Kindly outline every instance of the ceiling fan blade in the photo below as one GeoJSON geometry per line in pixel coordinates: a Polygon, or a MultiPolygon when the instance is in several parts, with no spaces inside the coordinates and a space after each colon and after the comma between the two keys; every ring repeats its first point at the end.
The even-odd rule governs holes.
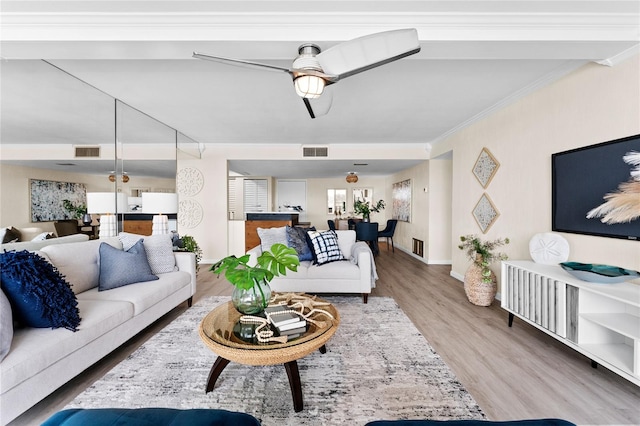
{"type": "Polygon", "coordinates": [[[377,33],[361,37],[338,44],[320,53],[316,57],[320,64],[324,73],[337,76],[341,79],[388,63],[416,53],[420,51],[419,41],[416,29],[411,28],[377,33]]]}
{"type": "Polygon", "coordinates": [[[307,98],[302,98],[306,108],[310,115],[312,119],[320,117],[326,115],[329,111],[332,105],[333,97],[333,92],[325,87],[323,94],[318,98],[309,99],[307,98]]]}
{"type": "Polygon", "coordinates": [[[196,52],[194,52],[193,57],[195,58],[233,65],[251,68],[264,69],[275,71],[285,72],[291,74],[293,73],[291,69],[268,64],[261,63],[238,59],[221,57],[208,55],[196,52]]]}

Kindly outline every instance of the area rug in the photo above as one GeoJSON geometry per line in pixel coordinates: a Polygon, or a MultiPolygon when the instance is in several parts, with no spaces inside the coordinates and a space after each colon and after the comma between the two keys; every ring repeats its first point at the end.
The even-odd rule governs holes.
{"type": "Polygon", "coordinates": [[[484,419],[482,411],[445,363],[391,298],[370,297],[367,305],[355,297],[328,297],[341,314],[341,323],[336,333],[327,344],[327,351],[324,355],[318,351],[298,361],[304,401],[304,410],[295,414],[286,371],[282,365],[259,367],[230,363],[220,376],[213,391],[206,395],[205,386],[209,371],[216,357],[201,341],[197,331],[201,319],[214,307],[229,300],[225,297],[210,297],[195,304],[76,398],[67,408],[148,407],[191,408],[218,408],[249,413],[266,425],[363,425],[369,421],[380,419],[484,419]]]}

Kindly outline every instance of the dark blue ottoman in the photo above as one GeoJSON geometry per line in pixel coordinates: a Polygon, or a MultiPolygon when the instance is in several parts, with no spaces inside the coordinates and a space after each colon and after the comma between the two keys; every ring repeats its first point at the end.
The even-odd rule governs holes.
{"type": "Polygon", "coordinates": [[[110,409],[69,409],[58,412],[44,422],[42,426],[121,426],[125,425],[148,426],[178,426],[182,425],[195,426],[260,426],[260,421],[248,414],[215,409],[191,409],[185,410],[161,408],[122,409],[112,408],[110,409]]]}
{"type": "Polygon", "coordinates": [[[450,420],[446,421],[428,420],[392,420],[388,421],[382,420],[369,422],[364,426],[576,426],[575,424],[561,419],[548,418],[546,419],[530,419],[524,420],[502,421],[474,420],[450,420]]]}

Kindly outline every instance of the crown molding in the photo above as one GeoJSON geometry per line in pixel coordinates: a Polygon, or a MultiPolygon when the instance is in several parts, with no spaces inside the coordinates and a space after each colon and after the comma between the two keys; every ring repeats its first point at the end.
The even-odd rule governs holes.
{"type": "Polygon", "coordinates": [[[146,1],[4,1],[0,15],[2,26],[0,33],[4,41],[72,40],[270,40],[277,41],[298,40],[341,41],[374,32],[407,27],[417,28],[421,40],[640,40],[640,14],[637,1],[563,1],[551,2],[529,1],[432,1],[428,2],[402,1],[371,1],[365,2],[353,1],[298,2],[284,1],[236,1],[232,2],[210,1],[182,1],[178,2],[146,1]]]}

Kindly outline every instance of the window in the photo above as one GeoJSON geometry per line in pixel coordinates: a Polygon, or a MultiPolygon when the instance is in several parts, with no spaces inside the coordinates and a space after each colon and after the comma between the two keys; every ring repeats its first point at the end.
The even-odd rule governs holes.
{"type": "Polygon", "coordinates": [[[244,179],[243,189],[244,197],[244,213],[249,212],[261,212],[268,211],[268,183],[267,179],[244,179]]]}

